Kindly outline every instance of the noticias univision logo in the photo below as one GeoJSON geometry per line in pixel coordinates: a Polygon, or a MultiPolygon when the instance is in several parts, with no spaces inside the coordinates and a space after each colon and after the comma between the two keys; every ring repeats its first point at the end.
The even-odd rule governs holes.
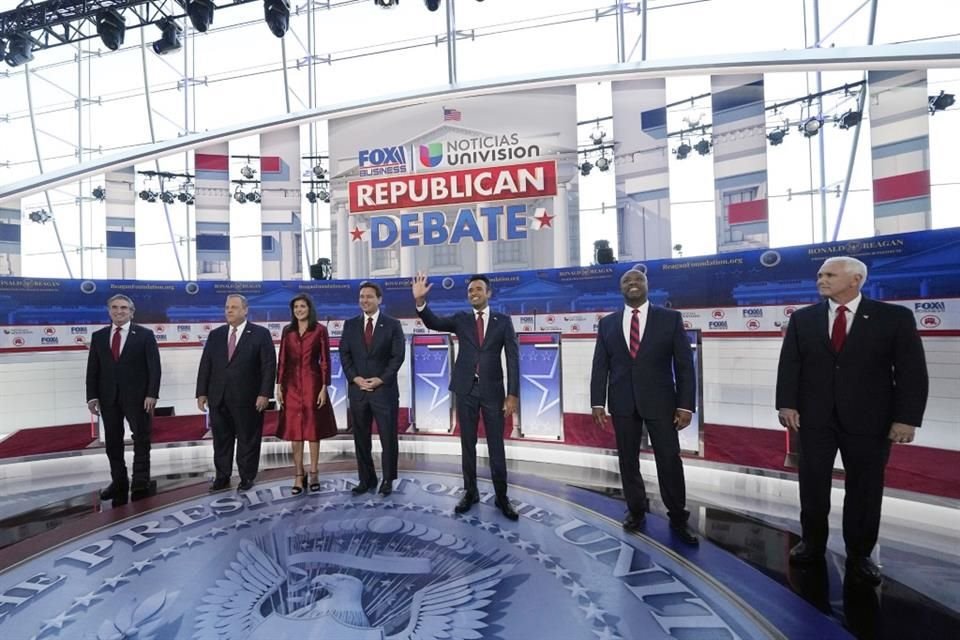
{"type": "Polygon", "coordinates": [[[443,159],[443,143],[432,143],[419,146],[419,159],[422,166],[426,168],[434,168],[441,164],[443,159]]]}

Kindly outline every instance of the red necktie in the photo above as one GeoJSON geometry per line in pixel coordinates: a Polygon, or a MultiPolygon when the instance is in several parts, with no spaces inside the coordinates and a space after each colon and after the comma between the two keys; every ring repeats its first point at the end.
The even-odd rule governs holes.
{"type": "Polygon", "coordinates": [[[373,338],[373,326],[372,317],[368,317],[364,333],[364,342],[366,347],[368,348],[371,346],[373,338]]]}
{"type": "MultiPolygon", "coordinates": [[[[484,333],[483,312],[478,310],[476,321],[476,327],[478,342],[478,346],[482,347],[484,339],[484,333]]],[[[479,375],[479,359],[475,371],[476,374],[479,375]]]]}
{"type": "Polygon", "coordinates": [[[630,341],[629,348],[631,357],[635,358],[639,350],[640,346],[639,309],[634,309],[632,312],[632,316],[630,328],[630,341]]]}
{"type": "Polygon", "coordinates": [[[836,353],[840,352],[843,346],[847,332],[847,325],[846,316],[847,308],[841,304],[836,311],[836,316],[833,325],[831,337],[831,342],[833,349],[836,353]]]}
{"type": "Polygon", "coordinates": [[[121,327],[116,327],[112,339],[111,344],[111,348],[112,356],[115,362],[119,361],[121,348],[121,327]]]}
{"type": "Polygon", "coordinates": [[[237,336],[237,327],[232,327],[230,335],[228,341],[228,361],[232,360],[236,348],[237,336]]]}

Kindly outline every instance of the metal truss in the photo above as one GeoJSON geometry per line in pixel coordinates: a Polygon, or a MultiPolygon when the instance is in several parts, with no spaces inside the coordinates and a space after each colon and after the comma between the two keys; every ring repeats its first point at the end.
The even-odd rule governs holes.
{"type": "MultiPolygon", "coordinates": [[[[15,9],[0,14],[0,39],[7,40],[14,36],[27,36],[32,42],[34,51],[42,50],[99,37],[97,32],[96,17],[99,12],[106,10],[114,10],[125,19],[127,30],[155,24],[167,18],[180,19],[186,17],[186,0],[48,0],[43,2],[23,3],[15,9]]],[[[256,1],[252,0],[229,0],[216,8],[223,9],[256,1]]]]}

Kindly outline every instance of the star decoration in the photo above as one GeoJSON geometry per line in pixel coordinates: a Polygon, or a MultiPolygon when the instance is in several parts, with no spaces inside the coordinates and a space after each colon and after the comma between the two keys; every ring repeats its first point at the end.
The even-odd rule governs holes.
{"type": "Polygon", "coordinates": [[[603,617],[607,614],[605,611],[597,607],[593,601],[588,601],[587,606],[578,606],[584,613],[586,619],[597,621],[604,623],[603,617]]]}
{"type": "Polygon", "coordinates": [[[513,544],[522,550],[527,551],[531,549],[535,548],[535,545],[521,538],[517,540],[518,541],[513,544]]]}
{"type": "Polygon", "coordinates": [[[545,554],[541,551],[538,551],[534,556],[535,559],[542,564],[548,563],[556,563],[554,559],[550,555],[545,554]]]}
{"type": "Polygon", "coordinates": [[[330,509],[336,509],[336,505],[329,501],[327,501],[318,506],[321,512],[324,512],[330,509]]]}
{"type": "Polygon", "coordinates": [[[50,629],[55,629],[60,630],[68,622],[72,620],[72,616],[68,616],[66,612],[62,612],[52,619],[44,620],[44,624],[39,634],[37,635],[41,635],[46,631],[50,629]]]}
{"type": "Polygon", "coordinates": [[[493,523],[481,520],[478,525],[479,528],[485,531],[491,531],[497,527],[493,523]]]}
{"type": "Polygon", "coordinates": [[[621,636],[620,636],[613,630],[609,626],[605,626],[598,630],[592,630],[599,640],[621,640],[621,636]]]}
{"type": "MultiPolygon", "coordinates": [[[[542,415],[560,402],[559,389],[555,390],[556,397],[549,401],[548,400],[551,393],[550,389],[537,381],[542,380],[547,383],[556,381],[558,372],[559,354],[555,354],[550,371],[543,374],[524,374],[523,377],[540,391],[541,395],[536,413],[537,418],[542,415]]],[[[543,357],[548,357],[548,353],[543,353],[543,357]]]]}
{"type": "Polygon", "coordinates": [[[356,226],[350,231],[351,238],[352,236],[352,241],[363,241],[363,236],[367,229],[361,229],[358,225],[354,225],[356,226]]]}
{"type": "Polygon", "coordinates": [[[506,530],[501,530],[497,535],[503,539],[509,541],[511,537],[515,535],[513,532],[506,530]]]}
{"type": "Polygon", "coordinates": [[[139,576],[144,570],[153,566],[153,562],[148,559],[146,560],[138,561],[132,563],[131,570],[136,572],[139,576]]]}
{"type": "Polygon", "coordinates": [[[87,608],[91,605],[94,600],[99,600],[103,597],[93,592],[88,593],[88,594],[74,598],[71,608],[76,607],[82,607],[87,608]]]}
{"type": "Polygon", "coordinates": [[[481,521],[473,515],[467,514],[454,514],[458,515],[461,520],[469,524],[481,521]]]}
{"type": "Polygon", "coordinates": [[[118,585],[124,582],[129,582],[129,578],[123,576],[123,575],[120,575],[104,579],[104,587],[114,590],[118,585]]]}
{"type": "Polygon", "coordinates": [[[226,528],[215,527],[211,527],[208,532],[208,534],[212,539],[220,535],[226,535],[227,533],[226,528]]]}
{"type": "Polygon", "coordinates": [[[434,513],[438,511],[436,508],[431,505],[423,505],[422,508],[422,512],[425,513],[430,513],[430,514],[434,513]]]}
{"type": "Polygon", "coordinates": [[[160,550],[155,557],[161,559],[165,559],[169,556],[174,554],[179,553],[175,547],[167,547],[160,550]]]}
{"type": "Polygon", "coordinates": [[[288,515],[292,515],[296,512],[286,507],[284,507],[280,510],[278,515],[282,518],[288,515]]]}
{"type": "Polygon", "coordinates": [[[543,208],[538,208],[536,211],[537,215],[532,217],[539,223],[538,230],[541,230],[547,227],[552,228],[552,220],[557,216],[552,216],[543,208]]]}
{"type": "Polygon", "coordinates": [[[375,501],[371,500],[368,500],[362,504],[366,508],[374,508],[378,505],[375,501]]]}
{"type": "Polygon", "coordinates": [[[261,523],[267,521],[272,520],[272,516],[267,514],[263,512],[260,512],[256,518],[257,521],[261,523]]]}
{"type": "Polygon", "coordinates": [[[415,510],[417,506],[414,502],[409,502],[401,506],[402,509],[410,511],[415,510]]]}
{"type": "Polygon", "coordinates": [[[561,579],[570,579],[570,572],[566,569],[559,565],[555,565],[552,569],[549,570],[552,574],[561,579]]]}
{"type": "Polygon", "coordinates": [[[230,527],[238,530],[244,527],[249,527],[250,525],[248,520],[244,519],[239,519],[234,522],[230,527]]]}
{"type": "Polygon", "coordinates": [[[571,597],[576,599],[582,597],[589,598],[587,590],[580,584],[574,581],[570,584],[565,586],[571,593],[571,597]]]}
{"type": "Polygon", "coordinates": [[[309,513],[313,512],[317,510],[317,507],[313,505],[305,505],[301,507],[300,506],[299,511],[302,513],[309,513]]]}
{"type": "Polygon", "coordinates": [[[197,536],[188,536],[182,545],[190,549],[194,544],[198,544],[202,543],[202,538],[197,536]]]}

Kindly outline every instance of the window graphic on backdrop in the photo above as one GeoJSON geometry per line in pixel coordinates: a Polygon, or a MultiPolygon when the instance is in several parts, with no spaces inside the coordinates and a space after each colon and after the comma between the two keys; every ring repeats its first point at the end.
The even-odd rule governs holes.
{"type": "Polygon", "coordinates": [[[263,279],[298,279],[302,277],[300,246],[301,220],[301,202],[299,169],[300,163],[300,127],[290,127],[261,135],[260,184],[263,243],[263,279]]]}
{"type": "Polygon", "coordinates": [[[411,275],[418,269],[428,269],[436,273],[497,271],[509,268],[546,268],[570,264],[568,234],[577,232],[576,206],[568,196],[568,186],[576,172],[576,94],[573,86],[462,99],[456,105],[426,104],[330,121],[330,138],[336,269],[339,277],[411,275]],[[521,243],[527,249],[496,250],[499,243],[521,243]],[[461,259],[451,264],[448,247],[454,247],[461,259]]]}
{"type": "Polygon", "coordinates": [[[14,276],[21,275],[21,213],[19,209],[0,206],[0,276],[14,276]]]}
{"type": "Polygon", "coordinates": [[[145,183],[138,187],[134,166],[109,171],[105,175],[106,246],[107,256],[107,277],[111,279],[136,279],[136,257],[135,204],[140,195],[140,191],[151,191],[152,187],[145,183]]]}
{"type": "Polygon", "coordinates": [[[230,188],[228,143],[221,143],[198,149],[195,154],[197,265],[197,278],[201,280],[227,280],[230,276],[230,223],[229,206],[231,194],[230,188]]]}

